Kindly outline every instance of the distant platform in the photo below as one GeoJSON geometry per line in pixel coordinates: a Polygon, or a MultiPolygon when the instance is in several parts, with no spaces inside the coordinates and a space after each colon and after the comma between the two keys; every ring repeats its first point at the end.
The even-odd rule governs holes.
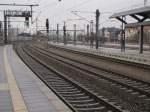
{"type": "Polygon", "coordinates": [[[10,45],[6,46],[0,46],[0,94],[0,112],[71,112],[71,110],[54,94],[38,77],[26,66],[16,54],[13,50],[12,46],[10,45]]]}
{"type": "Polygon", "coordinates": [[[99,49],[95,49],[95,45],[92,49],[90,46],[82,45],[76,45],[76,46],[72,44],[63,45],[65,44],[61,43],[56,44],[58,43],[49,42],[49,43],[54,45],[58,45],[62,47],[74,49],[79,50],[85,51],[90,53],[94,53],[100,55],[108,57],[110,57],[123,60],[133,62],[139,63],[143,64],[150,65],[150,52],[148,51],[144,51],[144,53],[143,54],[139,54],[139,51],[137,50],[126,50],[125,52],[121,52],[121,50],[120,49],[112,48],[99,47],[99,49]]]}

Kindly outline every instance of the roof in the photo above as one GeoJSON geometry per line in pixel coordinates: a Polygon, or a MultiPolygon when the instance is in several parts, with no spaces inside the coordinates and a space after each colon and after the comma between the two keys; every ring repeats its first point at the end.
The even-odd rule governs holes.
{"type": "Polygon", "coordinates": [[[136,14],[137,15],[150,14],[150,6],[146,6],[144,7],[133,9],[130,10],[117,13],[115,13],[109,18],[115,18],[128,15],[135,15],[136,14]]]}

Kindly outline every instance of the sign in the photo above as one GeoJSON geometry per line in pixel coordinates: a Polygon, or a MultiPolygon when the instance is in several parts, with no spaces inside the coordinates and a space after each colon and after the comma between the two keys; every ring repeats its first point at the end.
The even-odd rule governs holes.
{"type": "Polygon", "coordinates": [[[4,10],[5,16],[18,17],[31,17],[31,11],[25,11],[11,10],[6,10],[5,12],[4,10]]]}

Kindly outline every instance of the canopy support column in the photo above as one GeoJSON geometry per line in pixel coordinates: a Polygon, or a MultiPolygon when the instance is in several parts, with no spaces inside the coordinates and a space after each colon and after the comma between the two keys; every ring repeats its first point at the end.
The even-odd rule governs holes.
{"type": "Polygon", "coordinates": [[[124,52],[125,52],[125,22],[126,24],[125,16],[122,16],[122,21],[123,19],[122,24],[122,30],[121,43],[121,51],[124,52]],[[123,23],[123,21],[124,21],[124,22],[123,23]]]}
{"type": "Polygon", "coordinates": [[[144,31],[144,26],[141,25],[140,27],[139,40],[139,53],[142,54],[143,52],[143,43],[144,31]]]}

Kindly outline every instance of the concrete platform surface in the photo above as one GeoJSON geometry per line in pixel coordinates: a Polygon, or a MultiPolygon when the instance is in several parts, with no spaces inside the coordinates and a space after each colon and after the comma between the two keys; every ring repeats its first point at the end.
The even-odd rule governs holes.
{"type": "Polygon", "coordinates": [[[13,50],[11,45],[7,45],[9,46],[0,46],[0,112],[71,112],[71,110],[54,94],[38,77],[26,66],[16,54],[13,50]]]}
{"type": "Polygon", "coordinates": [[[7,80],[5,68],[4,59],[3,50],[4,52],[4,47],[2,46],[0,46],[0,112],[13,112],[13,108],[11,98],[9,89],[7,80]]]}

